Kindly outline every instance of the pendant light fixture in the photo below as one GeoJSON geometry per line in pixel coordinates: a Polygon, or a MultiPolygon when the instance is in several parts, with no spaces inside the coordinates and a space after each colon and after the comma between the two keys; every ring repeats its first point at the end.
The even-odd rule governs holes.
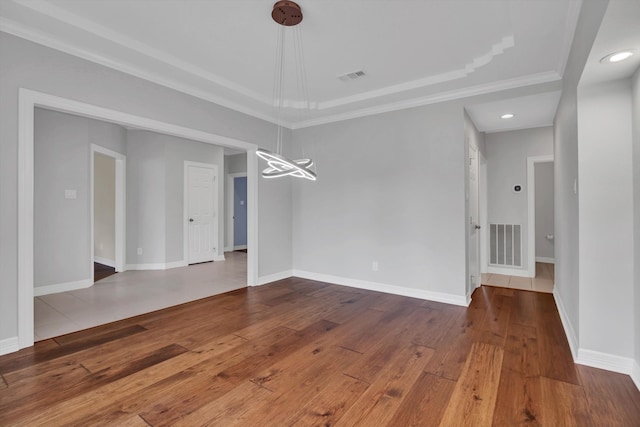
{"type": "Polygon", "coordinates": [[[262,173],[263,178],[274,178],[288,176],[316,180],[316,172],[310,168],[315,164],[309,157],[295,160],[290,160],[282,155],[283,128],[281,124],[281,117],[284,106],[284,80],[285,46],[287,26],[292,28],[294,47],[298,94],[300,100],[294,107],[300,109],[308,109],[309,103],[302,51],[302,42],[299,27],[295,27],[304,19],[299,5],[292,1],[283,0],[275,3],[271,15],[273,20],[280,25],[276,54],[276,63],[274,77],[274,105],[277,110],[277,129],[276,148],[275,152],[260,148],[256,154],[267,162],[268,166],[262,173]]]}

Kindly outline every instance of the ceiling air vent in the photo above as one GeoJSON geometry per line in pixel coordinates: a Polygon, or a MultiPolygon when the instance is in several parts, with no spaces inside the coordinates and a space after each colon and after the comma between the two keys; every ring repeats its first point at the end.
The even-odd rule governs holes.
{"type": "Polygon", "coordinates": [[[355,80],[357,79],[365,76],[365,72],[363,70],[360,70],[352,72],[337,76],[340,80],[346,82],[351,80],[355,80]]]}

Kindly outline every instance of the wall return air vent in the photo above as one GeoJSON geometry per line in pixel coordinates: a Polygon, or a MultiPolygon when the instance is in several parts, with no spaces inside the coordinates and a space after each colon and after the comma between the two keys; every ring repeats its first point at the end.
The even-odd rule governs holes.
{"type": "Polygon", "coordinates": [[[364,71],[363,70],[359,70],[357,71],[351,72],[337,76],[341,81],[347,82],[351,80],[355,80],[365,76],[366,75],[364,71]]]}

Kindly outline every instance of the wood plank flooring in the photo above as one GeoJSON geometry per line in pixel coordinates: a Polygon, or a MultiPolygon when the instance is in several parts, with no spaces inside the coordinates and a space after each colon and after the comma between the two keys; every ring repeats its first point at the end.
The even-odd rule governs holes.
{"type": "Polygon", "coordinates": [[[37,343],[34,347],[0,357],[0,426],[116,425],[121,426],[481,426],[640,426],[640,394],[628,376],[574,365],[552,295],[483,286],[475,291],[471,306],[466,308],[293,278],[262,287],[239,290],[37,343]]]}

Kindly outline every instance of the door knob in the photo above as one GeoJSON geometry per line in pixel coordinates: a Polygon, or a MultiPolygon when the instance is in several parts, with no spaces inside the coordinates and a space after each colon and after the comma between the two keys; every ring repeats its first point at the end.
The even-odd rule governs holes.
{"type": "Polygon", "coordinates": [[[193,218],[189,218],[189,222],[194,222],[194,219],[193,218]]]}
{"type": "Polygon", "coordinates": [[[473,227],[477,230],[482,228],[481,227],[481,226],[477,224],[473,227]]]}

